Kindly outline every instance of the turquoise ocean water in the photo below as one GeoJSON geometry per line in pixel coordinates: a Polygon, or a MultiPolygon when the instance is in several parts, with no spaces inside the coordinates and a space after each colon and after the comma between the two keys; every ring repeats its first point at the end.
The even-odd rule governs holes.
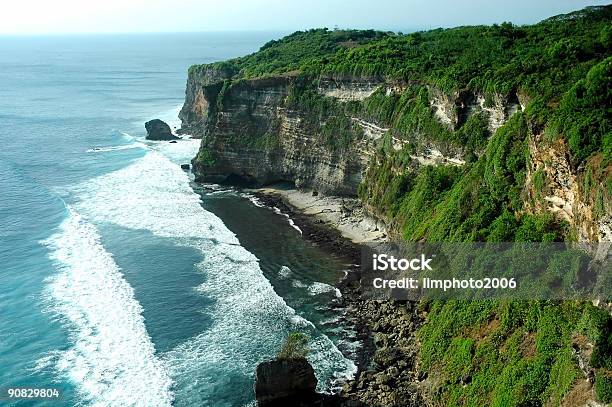
{"type": "Polygon", "coordinates": [[[279,33],[228,33],[109,36],[26,37],[0,38],[0,389],[18,386],[61,389],[62,398],[56,401],[0,400],[0,405],[159,406],[251,406],[254,370],[257,363],[274,355],[287,332],[302,331],[311,335],[311,355],[322,391],[331,391],[336,379],[350,375],[356,370],[350,358],[355,348],[349,327],[342,322],[343,310],[336,306],[340,293],[331,286],[342,274],[346,265],[303,240],[300,232],[284,218],[238,190],[219,189],[199,195],[190,175],[179,168],[197,152],[198,140],[182,140],[175,144],[144,141],[144,121],[159,117],[176,126],[189,65],[226,59],[251,52],[279,33]]]}

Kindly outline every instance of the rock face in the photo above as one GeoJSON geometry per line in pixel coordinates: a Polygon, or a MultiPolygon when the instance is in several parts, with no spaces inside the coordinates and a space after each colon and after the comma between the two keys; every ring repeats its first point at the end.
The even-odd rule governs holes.
{"type": "MultiPolygon", "coordinates": [[[[228,81],[232,74],[222,67],[205,66],[190,71],[187,86],[185,103],[180,113],[182,131],[203,139],[200,151],[192,165],[197,181],[208,182],[239,181],[244,184],[260,186],[277,182],[293,182],[297,188],[312,189],[324,194],[340,196],[356,196],[359,184],[379,141],[389,130],[367,118],[350,117],[350,129],[361,135],[341,148],[330,148],[329,139],[313,122],[324,125],[323,120],[288,103],[292,87],[300,80],[296,75],[288,74],[269,77],[228,81]]],[[[379,78],[343,78],[321,78],[317,90],[320,95],[330,97],[341,103],[364,99],[382,87],[389,94],[402,86],[384,82],[379,78]]],[[[461,163],[461,153],[456,148],[450,152],[448,146],[431,145],[428,140],[427,150],[437,150],[461,163]]]]}
{"type": "Polygon", "coordinates": [[[299,401],[315,397],[316,395],[315,390],[317,383],[314,370],[307,360],[303,358],[297,359],[281,359],[260,363],[257,368],[256,373],[256,379],[254,388],[257,401],[259,406],[284,405],[297,405],[290,403],[292,399],[299,401]]]}
{"type": "MultiPolygon", "coordinates": [[[[247,79],[236,79],[231,68],[222,64],[197,66],[189,71],[185,102],[180,114],[183,132],[202,139],[200,151],[191,164],[197,181],[214,183],[226,181],[251,186],[262,186],[279,182],[293,183],[298,189],[309,189],[325,195],[355,197],[368,168],[383,165],[376,158],[381,145],[389,142],[394,151],[404,151],[409,161],[399,160],[390,170],[395,175],[407,175],[422,166],[437,165],[463,166],[469,157],[483,152],[469,151],[463,146],[437,140],[425,132],[418,131],[403,135],[369,117],[350,116],[348,126],[353,134],[360,134],[341,148],[330,147],[328,135],[321,134],[327,119],[319,113],[302,109],[291,103],[292,91],[304,79],[293,73],[247,79]]],[[[604,187],[605,174],[600,171],[590,181],[581,169],[572,168],[567,161],[568,153],[564,146],[548,147],[534,129],[529,146],[530,164],[524,195],[529,198],[524,211],[534,213],[549,211],[570,223],[581,241],[606,241],[612,237],[612,221],[609,208],[609,198],[604,187]],[[534,174],[549,180],[545,191],[536,191],[534,174]],[[596,183],[592,193],[582,190],[587,183],[596,183]]],[[[486,95],[465,90],[447,94],[431,85],[426,85],[431,112],[448,131],[456,131],[474,115],[483,115],[487,121],[488,133],[492,134],[517,112],[524,110],[530,97],[519,92],[486,95]]],[[[313,80],[315,92],[339,103],[354,103],[379,92],[399,97],[411,84],[377,78],[350,77],[321,77],[313,80]]],[[[378,215],[373,208],[366,207],[374,215],[378,215]]]]}
{"type": "Polygon", "coordinates": [[[145,128],[147,132],[147,136],[146,139],[151,140],[174,140],[180,138],[173,134],[168,124],[159,119],[155,119],[145,123],[145,128]]]}
{"type": "Polygon", "coordinates": [[[567,143],[562,139],[551,141],[544,140],[544,136],[540,134],[529,138],[529,148],[530,158],[525,189],[528,197],[526,201],[526,210],[532,213],[551,212],[569,223],[575,229],[578,242],[612,242],[612,201],[605,197],[606,192],[605,181],[609,179],[612,168],[601,169],[598,177],[595,169],[600,169],[601,155],[595,155],[588,160],[584,169],[580,171],[573,170],[569,159],[570,155],[567,143]],[[601,207],[598,212],[598,203],[601,207]]]}
{"type": "MultiPolygon", "coordinates": [[[[324,193],[346,196],[354,196],[361,181],[361,175],[367,163],[367,140],[352,144],[342,151],[330,149],[321,136],[312,130],[311,120],[298,110],[287,107],[285,102],[295,77],[289,75],[243,80],[226,89],[214,79],[225,77],[222,73],[216,72],[211,68],[197,74],[192,72],[187,84],[186,101],[180,115],[184,130],[203,139],[200,151],[193,163],[193,168],[197,181],[210,182],[222,182],[228,179],[255,186],[259,186],[279,182],[292,182],[299,188],[311,188],[324,193]]],[[[349,84],[338,85],[346,94],[349,84]]],[[[359,92],[368,87],[360,83],[359,92]]]]}

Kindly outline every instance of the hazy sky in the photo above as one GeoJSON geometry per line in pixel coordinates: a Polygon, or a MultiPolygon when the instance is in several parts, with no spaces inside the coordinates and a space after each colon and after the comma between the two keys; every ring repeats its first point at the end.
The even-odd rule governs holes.
{"type": "Polygon", "coordinates": [[[611,1],[548,0],[275,0],[28,0],[2,0],[0,34],[81,33],[214,31],[250,30],[271,31],[290,31],[314,27],[369,28],[405,30],[511,21],[518,24],[535,22],[549,16],[581,8],[588,5],[603,5],[611,1]]]}

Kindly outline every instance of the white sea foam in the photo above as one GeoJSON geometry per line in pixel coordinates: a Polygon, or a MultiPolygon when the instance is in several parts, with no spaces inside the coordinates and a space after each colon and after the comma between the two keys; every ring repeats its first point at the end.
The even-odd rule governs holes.
{"type": "Polygon", "coordinates": [[[44,242],[51,251],[50,256],[54,261],[59,272],[50,279],[48,289],[49,308],[69,325],[73,344],[68,350],[56,352],[39,362],[43,365],[52,361],[60,372],[66,374],[76,383],[79,393],[89,404],[99,406],[168,406],[172,404],[171,380],[166,368],[156,356],[154,347],[144,325],[141,307],[134,297],[133,289],[126,281],[112,257],[103,247],[96,228],[69,207],[69,214],[57,233],[44,242]]]}
{"type": "MultiPolygon", "coordinates": [[[[301,234],[303,234],[302,230],[297,226],[291,217],[287,214],[283,212],[277,207],[268,207],[271,209],[277,214],[282,216],[286,218],[290,226],[296,230],[301,234]]],[[[255,206],[262,207],[266,207],[259,198],[249,193],[243,193],[240,195],[250,200],[255,206]]]]}
{"type": "Polygon", "coordinates": [[[88,181],[76,188],[80,199],[78,209],[99,222],[108,222],[128,228],[148,230],[159,236],[179,239],[184,241],[195,238],[214,239],[220,242],[239,244],[235,235],[227,229],[219,218],[201,208],[199,195],[195,194],[189,184],[189,176],[177,165],[173,163],[158,151],[149,151],[145,156],[125,168],[88,181]]]}
{"type": "Polygon", "coordinates": [[[182,104],[179,104],[168,110],[162,112],[157,115],[157,117],[165,122],[170,126],[173,131],[181,127],[181,122],[179,118],[179,113],[182,107],[182,104]]]}
{"type": "Polygon", "coordinates": [[[292,227],[297,230],[300,234],[303,234],[302,230],[294,223],[293,219],[292,219],[288,216],[287,215],[288,221],[288,222],[290,225],[292,227]]]}
{"type": "Polygon", "coordinates": [[[278,273],[280,277],[284,279],[288,278],[292,274],[292,270],[289,267],[285,266],[281,266],[278,273]]]}
{"type": "Polygon", "coordinates": [[[297,226],[288,214],[284,213],[277,207],[272,207],[271,209],[277,214],[278,214],[285,217],[292,228],[296,229],[300,234],[303,234],[302,230],[297,226]]]}
{"type": "Polygon", "coordinates": [[[326,335],[321,335],[309,341],[309,346],[310,352],[308,358],[312,365],[324,370],[334,372],[332,383],[318,383],[317,390],[330,392],[339,389],[336,386],[340,381],[354,377],[357,371],[357,366],[350,360],[345,358],[341,352],[331,340],[326,335]],[[332,384],[332,388],[326,388],[328,384],[332,384]]]}
{"type": "Polygon", "coordinates": [[[300,288],[307,289],[308,287],[308,285],[299,280],[296,279],[291,282],[292,286],[296,288],[300,288]]]}
{"type": "Polygon", "coordinates": [[[136,140],[136,138],[128,133],[124,132],[120,132],[122,137],[125,141],[132,141],[136,140]]]}
{"type": "MultiPolygon", "coordinates": [[[[229,377],[253,373],[257,363],[272,356],[287,332],[298,330],[310,331],[318,338],[322,336],[311,323],[296,313],[275,291],[260,269],[258,259],[240,245],[237,238],[218,217],[204,210],[200,204],[200,198],[191,188],[188,175],[175,164],[185,157],[174,156],[170,159],[165,156],[184,142],[150,144],[151,151],[125,168],[90,180],[75,189],[80,199],[76,209],[95,223],[111,223],[132,229],[147,230],[158,236],[172,239],[178,244],[197,249],[203,254],[203,261],[197,265],[205,277],[205,283],[198,287],[199,294],[211,300],[212,305],[204,310],[213,322],[200,334],[161,356],[181,394],[198,394],[200,398],[195,400],[201,404],[214,404],[217,391],[227,391],[229,377]]],[[[313,352],[316,373],[322,378],[332,370],[351,374],[354,364],[345,358],[327,337],[320,340],[330,341],[313,352]]],[[[192,147],[191,156],[197,149],[197,143],[186,144],[192,147]]]]}
{"type": "Polygon", "coordinates": [[[178,164],[190,163],[190,162],[195,156],[202,140],[196,139],[185,138],[179,140],[175,143],[170,143],[167,141],[147,141],[151,149],[161,152],[165,157],[170,159],[173,163],[178,164]]]}
{"type": "Polygon", "coordinates": [[[255,206],[260,207],[265,207],[265,206],[258,197],[255,196],[249,193],[243,193],[240,195],[250,200],[255,206]]]}
{"type": "Polygon", "coordinates": [[[115,151],[127,150],[128,149],[142,148],[146,147],[141,143],[132,143],[134,144],[124,145],[114,146],[94,147],[87,150],[85,151],[88,153],[97,153],[115,151]]]}
{"type": "Polygon", "coordinates": [[[308,286],[308,290],[311,295],[316,295],[329,292],[333,292],[337,298],[341,298],[342,296],[341,291],[337,288],[331,285],[320,282],[315,282],[308,286]]]}

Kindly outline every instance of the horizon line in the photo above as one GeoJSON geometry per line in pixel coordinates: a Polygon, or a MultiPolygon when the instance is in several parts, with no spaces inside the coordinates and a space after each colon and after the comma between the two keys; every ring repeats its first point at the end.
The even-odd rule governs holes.
{"type": "Polygon", "coordinates": [[[508,20],[492,22],[485,22],[477,24],[436,25],[405,27],[346,27],[330,26],[291,28],[265,29],[231,29],[209,30],[189,30],[147,31],[99,31],[95,32],[77,31],[55,32],[11,32],[4,33],[0,32],[0,38],[5,37],[47,37],[90,36],[136,35],[165,35],[188,34],[253,33],[292,33],[300,31],[304,31],[327,28],[329,30],[371,30],[385,32],[401,33],[406,34],[441,29],[448,29],[466,27],[493,26],[494,25],[509,22],[518,27],[537,24],[547,19],[556,16],[552,15],[533,22],[525,23],[516,23],[508,20]]]}
{"type": "MultiPolygon", "coordinates": [[[[166,31],[124,31],[108,32],[104,31],[96,32],[82,32],[78,31],[70,32],[35,32],[25,33],[21,32],[9,33],[0,33],[0,37],[50,37],[73,36],[102,36],[125,35],[160,35],[193,34],[247,33],[291,33],[301,31],[307,31],[313,29],[321,29],[326,28],[333,31],[335,27],[311,27],[309,28],[279,29],[246,29],[224,30],[206,30],[166,31]]],[[[433,27],[425,28],[407,28],[401,29],[346,27],[341,27],[337,30],[371,30],[385,32],[401,32],[405,33],[443,28],[454,28],[445,26],[433,27]]]]}

